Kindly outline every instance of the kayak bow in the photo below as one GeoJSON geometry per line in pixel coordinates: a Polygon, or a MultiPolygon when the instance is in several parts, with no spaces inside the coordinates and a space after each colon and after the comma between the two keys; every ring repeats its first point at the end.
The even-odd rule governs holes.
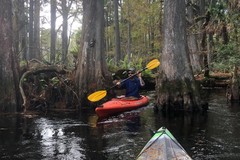
{"type": "Polygon", "coordinates": [[[192,159],[187,153],[185,150],[174,137],[170,132],[169,130],[163,127],[161,127],[153,136],[145,146],[140,153],[137,158],[137,160],[192,160],[192,159]]]}

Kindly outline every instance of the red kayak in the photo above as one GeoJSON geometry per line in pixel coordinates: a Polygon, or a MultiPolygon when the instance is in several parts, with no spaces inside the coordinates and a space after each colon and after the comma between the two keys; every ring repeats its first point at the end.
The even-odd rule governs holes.
{"type": "Polygon", "coordinates": [[[103,118],[118,114],[122,112],[133,110],[139,108],[148,104],[149,103],[149,99],[145,96],[141,96],[141,98],[137,99],[127,99],[124,97],[118,98],[114,98],[109,101],[108,101],[104,103],[100,106],[95,109],[95,111],[99,118],[103,118]]]}

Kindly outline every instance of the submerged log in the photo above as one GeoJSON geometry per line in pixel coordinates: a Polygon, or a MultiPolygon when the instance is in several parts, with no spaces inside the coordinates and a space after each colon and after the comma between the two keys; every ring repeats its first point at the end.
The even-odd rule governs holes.
{"type": "Polygon", "coordinates": [[[203,74],[197,75],[195,77],[196,80],[200,85],[203,89],[207,89],[220,88],[225,88],[229,85],[231,77],[231,74],[227,73],[213,73],[208,76],[210,77],[204,77],[204,75],[203,74]]]}

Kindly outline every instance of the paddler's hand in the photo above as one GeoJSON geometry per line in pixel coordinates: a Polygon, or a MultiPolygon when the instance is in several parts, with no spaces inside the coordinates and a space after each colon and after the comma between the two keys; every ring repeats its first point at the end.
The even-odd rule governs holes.
{"type": "Polygon", "coordinates": [[[119,86],[120,86],[121,82],[119,81],[115,84],[119,86]]]}
{"type": "Polygon", "coordinates": [[[137,74],[139,78],[142,77],[141,71],[140,73],[138,70],[137,74]]]}
{"type": "Polygon", "coordinates": [[[118,80],[114,80],[113,83],[114,84],[118,86],[122,83],[118,80]]]}

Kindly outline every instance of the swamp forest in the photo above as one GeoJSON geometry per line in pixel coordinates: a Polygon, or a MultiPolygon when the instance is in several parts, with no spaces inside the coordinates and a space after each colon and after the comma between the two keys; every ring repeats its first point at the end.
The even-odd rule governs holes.
{"type": "Polygon", "coordinates": [[[240,51],[240,0],[97,0],[0,0],[0,138],[0,159],[128,159],[135,159],[150,137],[148,130],[156,130],[162,126],[166,126],[186,150],[193,159],[239,159],[240,147],[239,138],[235,132],[238,128],[240,105],[239,79],[240,51]],[[127,80],[126,73],[129,68],[134,68],[141,74],[145,84],[140,93],[149,97],[150,103],[145,107],[117,115],[104,120],[100,121],[95,112],[95,108],[114,97],[122,95],[124,91],[115,87],[113,80],[127,80]],[[230,127],[228,140],[224,139],[228,125],[230,127]],[[219,126],[216,120],[223,121],[219,126]],[[229,150],[224,147],[230,145],[229,150]],[[32,147],[36,152],[30,151],[32,147]]]}

